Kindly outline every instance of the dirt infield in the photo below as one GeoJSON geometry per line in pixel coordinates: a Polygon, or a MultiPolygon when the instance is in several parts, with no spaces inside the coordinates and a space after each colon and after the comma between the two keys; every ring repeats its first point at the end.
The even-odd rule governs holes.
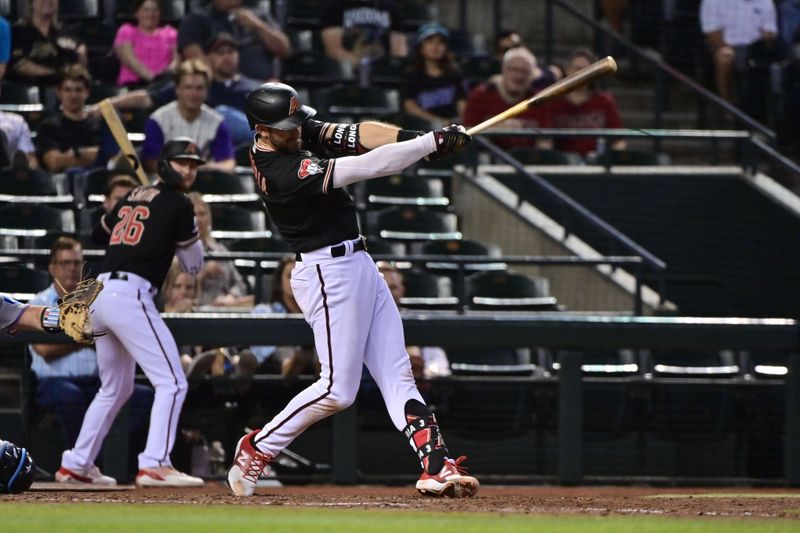
{"type": "Polygon", "coordinates": [[[694,517],[739,517],[800,519],[800,489],[753,489],[737,487],[728,489],[607,487],[483,486],[477,497],[467,500],[459,500],[457,505],[450,499],[433,499],[417,495],[411,487],[356,486],[348,487],[323,485],[280,487],[260,487],[253,498],[238,498],[231,496],[222,484],[210,483],[206,487],[197,489],[136,489],[124,487],[111,491],[66,490],[54,484],[36,484],[31,492],[13,497],[13,501],[34,503],[103,502],[131,503],[272,505],[276,506],[380,509],[385,508],[408,508],[447,512],[451,511],[540,514],[627,515],[656,515],[694,517]]]}

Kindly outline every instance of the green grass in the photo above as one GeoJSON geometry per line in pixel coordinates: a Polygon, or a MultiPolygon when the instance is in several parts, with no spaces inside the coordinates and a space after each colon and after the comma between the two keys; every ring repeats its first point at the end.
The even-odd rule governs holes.
{"type": "Polygon", "coordinates": [[[697,520],[650,516],[549,516],[496,513],[433,513],[410,509],[406,510],[321,509],[313,508],[225,505],[100,504],[84,503],[60,504],[14,503],[0,503],[0,532],[5,533],[23,532],[68,533],[115,532],[222,533],[232,532],[297,533],[384,533],[429,531],[437,533],[510,533],[534,531],[551,533],[572,532],[705,532],[799,531],[800,523],[785,521],[705,519],[697,520]]]}

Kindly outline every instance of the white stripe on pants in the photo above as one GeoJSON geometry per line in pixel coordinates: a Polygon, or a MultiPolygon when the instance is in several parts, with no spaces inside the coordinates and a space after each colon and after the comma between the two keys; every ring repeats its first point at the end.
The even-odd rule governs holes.
{"type": "Polygon", "coordinates": [[[151,413],[149,432],[145,449],[138,457],[139,468],[152,468],[171,465],[170,454],[175,442],[178,420],[188,387],[180,362],[176,343],[155,307],[150,285],[145,279],[129,274],[129,281],[105,279],[105,287],[91,308],[94,331],[109,332],[96,340],[101,388],[88,409],[75,448],[63,452],[62,465],[67,468],[87,468],[92,465],[116,415],[132,393],[134,381],[135,364],[139,365],[155,388],[155,396],[151,413]]]}
{"type": "Polygon", "coordinates": [[[362,364],[366,364],[382,393],[390,416],[397,429],[402,430],[406,424],[404,409],[407,400],[414,399],[424,402],[416,387],[405,345],[401,318],[386,284],[370,256],[362,252],[352,253],[352,246],[348,246],[346,256],[331,259],[328,248],[309,254],[303,254],[303,261],[297,263],[292,272],[291,283],[294,295],[313,331],[321,368],[320,379],[292,399],[287,406],[264,427],[255,439],[259,449],[274,456],[287,446],[310,425],[349,406],[355,399],[362,376],[362,364]]]}

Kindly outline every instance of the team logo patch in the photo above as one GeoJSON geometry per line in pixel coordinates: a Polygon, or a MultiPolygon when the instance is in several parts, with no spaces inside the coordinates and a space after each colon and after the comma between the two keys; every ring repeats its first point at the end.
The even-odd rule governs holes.
{"type": "Polygon", "coordinates": [[[310,159],[303,159],[300,164],[298,171],[298,178],[303,179],[310,175],[322,173],[322,168],[318,164],[314,162],[310,159]]]}
{"type": "Polygon", "coordinates": [[[186,147],[185,149],[185,153],[188,154],[196,155],[198,154],[198,150],[197,146],[193,143],[189,143],[186,147]]]}
{"type": "Polygon", "coordinates": [[[298,97],[292,96],[290,100],[289,111],[289,115],[291,115],[298,111],[299,107],[300,109],[300,104],[297,98],[298,97]]]}

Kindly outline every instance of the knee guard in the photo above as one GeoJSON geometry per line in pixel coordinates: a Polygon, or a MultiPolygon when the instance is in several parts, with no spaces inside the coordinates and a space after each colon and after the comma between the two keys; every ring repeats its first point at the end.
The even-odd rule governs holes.
{"type": "Polygon", "coordinates": [[[441,434],[435,417],[427,406],[417,400],[406,401],[405,410],[407,425],[403,431],[411,446],[417,454],[424,471],[432,475],[438,473],[442,468],[448,452],[441,434]]]}

